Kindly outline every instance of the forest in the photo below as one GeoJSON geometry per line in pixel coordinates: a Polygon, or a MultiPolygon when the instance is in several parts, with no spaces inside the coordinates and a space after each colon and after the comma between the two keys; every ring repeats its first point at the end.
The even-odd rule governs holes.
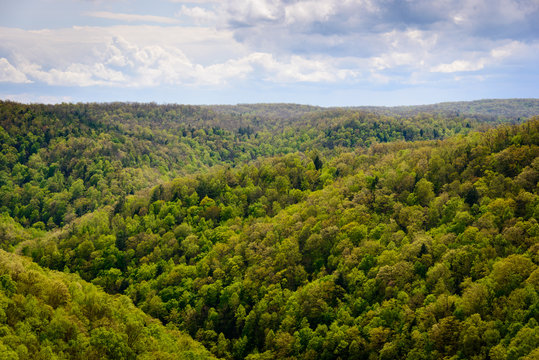
{"type": "Polygon", "coordinates": [[[160,105],[135,103],[23,104],[0,100],[0,359],[325,359],[538,359],[539,350],[539,99],[508,99],[389,108],[377,107],[327,108],[290,104],[263,104],[227,106],[160,105]]]}

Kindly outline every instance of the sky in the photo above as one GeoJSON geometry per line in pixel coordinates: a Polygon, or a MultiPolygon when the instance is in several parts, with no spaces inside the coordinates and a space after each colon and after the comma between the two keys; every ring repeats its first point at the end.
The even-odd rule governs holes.
{"type": "Polygon", "coordinates": [[[190,104],[295,103],[325,106],[409,105],[491,98],[539,98],[539,0],[233,0],[212,1],[208,0],[0,0],[0,98],[23,102],[102,102],[125,101],[190,104]]]}

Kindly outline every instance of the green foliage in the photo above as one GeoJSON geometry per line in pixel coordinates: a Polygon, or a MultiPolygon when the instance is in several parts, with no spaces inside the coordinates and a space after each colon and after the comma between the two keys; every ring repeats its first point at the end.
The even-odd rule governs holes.
{"type": "MultiPolygon", "coordinates": [[[[368,146],[379,142],[437,139],[460,133],[464,134],[489,122],[496,123],[502,119],[474,117],[415,115],[411,118],[405,118],[397,111],[387,115],[368,113],[359,109],[326,109],[293,105],[268,105],[225,107],[205,107],[170,105],[111,103],[107,104],[24,105],[6,101],[0,101],[0,135],[2,142],[0,153],[0,212],[6,212],[23,225],[50,229],[71,223],[74,219],[106,205],[111,205],[128,195],[147,188],[156,183],[218,165],[236,166],[257,158],[297,152],[311,152],[313,172],[303,180],[302,188],[310,188],[316,180],[324,184],[346,169],[338,167],[324,171],[322,159],[359,146],[368,146]]],[[[211,196],[221,183],[202,183],[197,191],[200,197],[211,196]]],[[[499,158],[499,167],[509,167],[512,172],[520,170],[506,160],[511,155],[507,154],[499,158]]],[[[255,205],[251,211],[258,216],[262,213],[255,205]]],[[[287,186],[286,179],[281,179],[280,186],[287,186]]],[[[299,183],[291,183],[295,188],[299,188],[299,183]]],[[[501,107],[514,105],[500,103],[501,107]]],[[[153,193],[158,200],[160,192],[153,193]]]]}
{"type": "Polygon", "coordinates": [[[81,280],[78,276],[43,270],[33,263],[14,254],[10,254],[0,250],[0,324],[2,335],[0,350],[3,358],[12,359],[26,358],[29,353],[44,359],[101,359],[172,358],[208,359],[212,358],[206,350],[187,336],[178,331],[167,328],[135,308],[130,300],[124,296],[114,297],[81,280]]]}
{"type": "MultiPolygon", "coordinates": [[[[48,142],[31,153],[20,134],[34,134],[32,120],[3,127],[6,140],[2,177],[2,199],[6,199],[0,224],[2,246],[31,257],[40,266],[77,274],[93,286],[71,275],[44,270],[3,252],[4,263],[16,262],[0,274],[0,320],[4,326],[0,352],[8,358],[20,358],[32,353],[43,357],[160,358],[185,350],[184,357],[207,356],[188,337],[170,329],[177,328],[189,334],[218,357],[229,359],[315,358],[326,359],[534,358],[538,346],[539,262],[539,188],[539,117],[520,124],[486,129],[509,115],[479,116],[448,115],[445,108],[429,114],[410,109],[394,109],[374,115],[351,109],[325,109],[287,105],[242,105],[235,107],[192,107],[131,104],[32,106],[3,103],[5,114],[18,113],[41,122],[72,122],[62,134],[49,132],[48,142]],[[93,149],[86,157],[62,158],[78,150],[93,149]],[[148,316],[168,324],[166,330],[148,316]],[[15,269],[25,275],[12,276],[15,269]]],[[[496,103],[482,103],[486,110],[496,103]]]]}

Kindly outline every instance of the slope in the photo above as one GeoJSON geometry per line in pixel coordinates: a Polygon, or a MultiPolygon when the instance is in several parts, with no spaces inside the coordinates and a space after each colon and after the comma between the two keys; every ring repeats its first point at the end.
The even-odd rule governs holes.
{"type": "MultiPolygon", "coordinates": [[[[234,107],[211,107],[125,103],[95,104],[26,105],[1,101],[0,106],[0,212],[6,212],[24,226],[50,230],[70,223],[76,218],[104,206],[116,203],[118,199],[182,175],[204,171],[214,166],[224,165],[234,167],[260,158],[282,155],[300,151],[312,157],[320,156],[329,158],[352,149],[382,142],[440,139],[499,123],[505,119],[449,115],[415,114],[408,117],[399,115],[378,115],[350,109],[326,109],[285,104],[269,105],[249,105],[234,107]]],[[[509,112],[515,112],[519,101],[507,101],[509,112]]]]}
{"type": "Polygon", "coordinates": [[[499,119],[506,119],[512,121],[518,121],[539,114],[539,99],[486,99],[482,100],[457,102],[447,102],[428,105],[381,107],[368,106],[360,107],[353,107],[355,109],[384,114],[389,114],[405,116],[412,116],[419,113],[440,114],[444,114],[448,116],[451,114],[457,114],[460,116],[477,116],[492,120],[499,119]]]}
{"type": "Polygon", "coordinates": [[[103,208],[65,230],[55,239],[30,240],[20,250],[45,267],[75,271],[112,293],[126,293],[143,311],[187,331],[219,357],[240,359],[303,358],[411,358],[432,359],[456,356],[460,358],[534,358],[539,346],[539,272],[538,268],[539,212],[539,119],[535,118],[523,124],[449,138],[443,141],[398,142],[362,147],[316,164],[313,159],[298,153],[266,159],[234,169],[216,169],[204,174],[183,177],[156,187],[145,196],[128,196],[114,207],[103,208]]]}
{"type": "Polygon", "coordinates": [[[5,359],[136,359],[209,359],[213,358],[203,347],[188,336],[170,328],[166,328],[159,322],[144,314],[125,296],[113,296],[106,294],[95,286],[85,282],[75,275],[42,269],[27,259],[0,250],[0,358],[5,359]]]}

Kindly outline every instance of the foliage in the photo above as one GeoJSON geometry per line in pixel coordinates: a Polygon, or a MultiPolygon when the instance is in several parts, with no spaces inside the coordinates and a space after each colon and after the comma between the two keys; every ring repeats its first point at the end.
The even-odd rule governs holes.
{"type": "Polygon", "coordinates": [[[2,358],[11,359],[24,359],[30,356],[45,359],[173,359],[179,356],[186,359],[207,359],[212,358],[206,350],[187,336],[171,328],[167,328],[134,307],[131,301],[125,296],[114,297],[81,280],[75,275],[43,270],[33,263],[14,254],[10,254],[0,250],[0,327],[2,335],[0,342],[2,358]]]}
{"type": "MultiPolygon", "coordinates": [[[[163,119],[163,134],[171,134],[185,123],[166,117],[173,111],[187,114],[195,133],[207,139],[210,126],[219,126],[220,149],[236,149],[239,155],[225,161],[213,152],[209,157],[215,164],[197,157],[192,164],[207,167],[199,171],[172,171],[175,159],[171,156],[166,175],[175,179],[154,184],[141,181],[139,193],[109,190],[116,174],[111,172],[92,208],[50,225],[39,211],[36,222],[26,221],[18,214],[28,201],[17,198],[6,205],[2,216],[3,246],[32,258],[41,267],[76,273],[127,304],[127,296],[141,311],[189,334],[218,357],[230,359],[316,358],[325,359],[420,359],[461,358],[466,359],[533,358],[539,345],[539,191],[539,117],[532,118],[522,124],[486,129],[502,120],[494,118],[451,116],[441,114],[375,115],[348,109],[325,109],[295,106],[184,107],[129,104],[55,106],[73,114],[77,106],[101,113],[126,113],[122,127],[127,132],[156,115],[163,119]],[[69,225],[54,230],[63,222],[69,225]]],[[[134,351],[121,332],[113,334],[103,323],[85,314],[89,347],[99,356],[129,357],[134,351]]],[[[45,201],[64,201],[67,214],[78,199],[87,198],[88,178],[54,169],[47,179],[57,176],[57,187],[45,193],[45,201]]],[[[42,185],[25,177],[20,155],[5,174],[21,188],[42,185]]],[[[165,156],[155,135],[148,140],[151,157],[165,156]]],[[[189,142],[189,151],[210,151],[210,144],[199,140],[189,142]]],[[[65,298],[53,296],[42,301],[64,307],[65,298]]],[[[180,136],[162,147],[173,151],[180,136]]],[[[10,297],[15,296],[7,279],[4,292],[10,297]]],[[[99,136],[112,136],[116,130],[109,128],[99,136]]],[[[119,169],[140,167],[137,160],[119,169]]]]}
{"type": "Polygon", "coordinates": [[[181,175],[192,173],[217,165],[237,166],[258,158],[293,153],[318,151],[320,157],[332,157],[344,151],[381,142],[439,139],[459,133],[463,134],[486,124],[482,118],[420,114],[412,117],[377,115],[359,110],[345,109],[327,109],[294,105],[271,105],[220,107],[124,103],[96,104],[24,105],[7,101],[0,101],[0,212],[5,212],[25,226],[51,229],[69,224],[76,218],[106,205],[114,204],[119,198],[181,175]]]}

